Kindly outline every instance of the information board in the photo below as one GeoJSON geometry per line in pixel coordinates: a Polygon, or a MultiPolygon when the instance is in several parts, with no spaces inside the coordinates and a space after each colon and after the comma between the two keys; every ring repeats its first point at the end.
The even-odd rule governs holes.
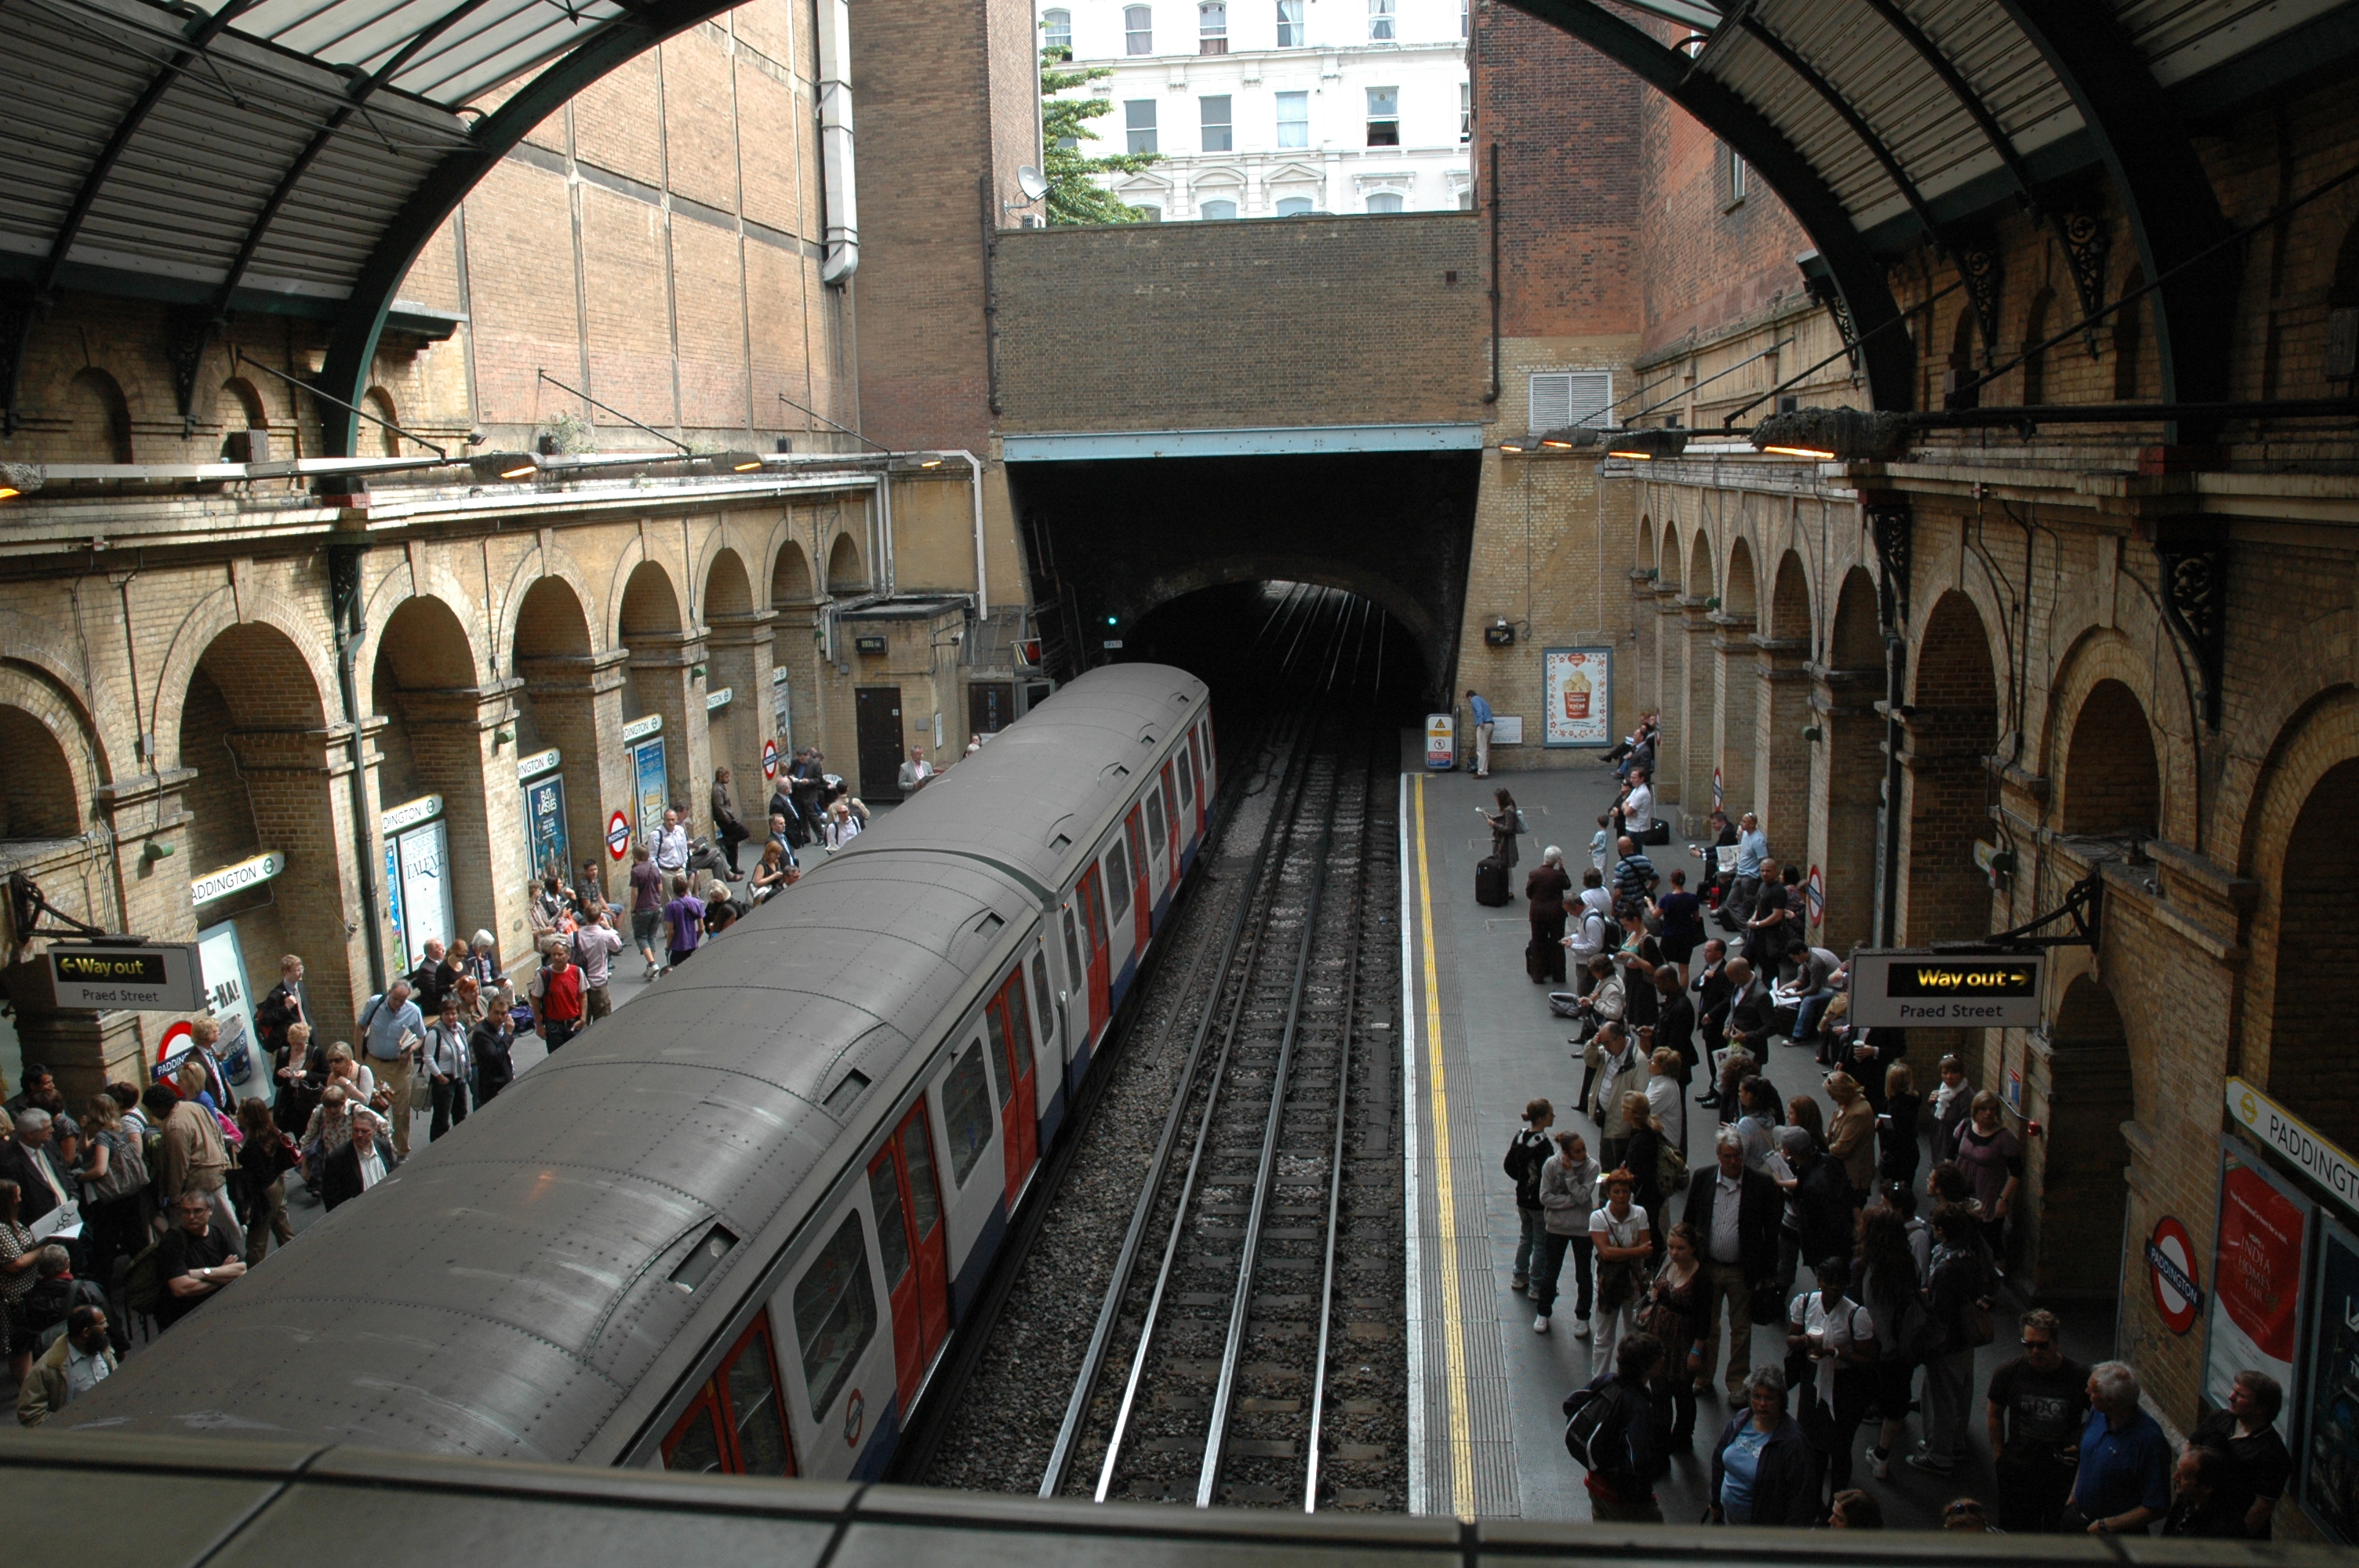
{"type": "Polygon", "coordinates": [[[661,737],[641,742],[632,748],[635,806],[638,836],[652,849],[657,832],[660,829],[669,794],[666,772],[666,743],[661,737]]]}
{"type": "Polygon", "coordinates": [[[1611,690],[1612,650],[1606,647],[1559,648],[1543,650],[1544,704],[1543,744],[1548,747],[1610,746],[1613,742],[1611,690]]]}
{"type": "Polygon", "coordinates": [[[2305,1383],[2307,1398],[2290,1402],[2306,1405],[2305,1429],[2296,1453],[2298,1495],[2306,1510],[2330,1539],[2346,1546],[2359,1541],[2359,1242],[2339,1226],[2327,1224],[2320,1229],[2321,1263],[2310,1364],[2305,1383]]]}
{"type": "Polygon", "coordinates": [[[1862,949],[1853,958],[1848,1019],[1856,1027],[2035,1027],[2039,1025],[2043,955],[2038,953],[1956,953],[1918,949],[1862,949]]]}

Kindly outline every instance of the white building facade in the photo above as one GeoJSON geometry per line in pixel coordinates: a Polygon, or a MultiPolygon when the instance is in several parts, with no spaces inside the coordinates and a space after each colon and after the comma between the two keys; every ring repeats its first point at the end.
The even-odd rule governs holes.
{"type": "Polygon", "coordinates": [[[1163,160],[1138,173],[1102,177],[1102,183],[1158,222],[1446,210],[1471,205],[1466,0],[1063,0],[1038,7],[1043,44],[1071,47],[1075,66],[1113,67],[1114,76],[1066,95],[1106,97],[1113,109],[1090,125],[1100,140],[1082,145],[1083,154],[1152,150],[1163,160]]]}

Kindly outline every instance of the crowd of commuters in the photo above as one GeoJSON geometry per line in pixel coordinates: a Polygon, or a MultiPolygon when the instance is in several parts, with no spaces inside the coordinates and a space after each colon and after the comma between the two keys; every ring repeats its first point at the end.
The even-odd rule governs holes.
{"type": "MultiPolygon", "coordinates": [[[[2023,1153],[1995,1093],[1974,1088],[1959,1056],[1943,1056],[1930,1091],[1920,1094],[1901,1033],[1848,1022],[1848,965],[1811,939],[1811,892],[1774,857],[1755,815],[1713,816],[1698,892],[1680,867],[1664,875],[1646,849],[1669,838],[1649,789],[1656,730],[1651,714],[1609,758],[1621,782],[1577,886],[1558,846],[1545,847],[1526,881],[1530,932],[1526,968],[1556,1014],[1573,1021],[1585,1131],[1560,1126],[1549,1099],[1530,1100],[1504,1161],[1521,1220],[1511,1285],[1534,1305],[1533,1332],[1551,1334],[1569,1289],[1572,1335],[1590,1340],[1594,1379],[1568,1398],[1569,1436],[1600,1519],[1660,1519],[1653,1487],[1677,1452],[1709,1442],[1709,1519],[1729,1522],[1881,1528],[1885,1512],[1874,1490],[1900,1466],[1939,1479],[1964,1475],[1977,1397],[1996,1484],[1990,1504],[1962,1498],[1943,1511],[1945,1528],[2266,1538],[2291,1464],[2276,1425],[2284,1396],[2269,1377],[2251,1371],[2175,1452],[2125,1363],[2072,1361],[2053,1312],[2020,1313],[2016,1350],[1977,1387],[1976,1352],[1997,1342],[2023,1153]],[[1767,1075],[1807,1049],[1826,1097],[1780,1094],[1767,1075]],[[1716,1120],[1710,1164],[1686,1169],[1690,1107],[1716,1120]],[[1783,1361],[1754,1365],[1755,1329],[1783,1328],[1783,1361]],[[1734,1412],[1715,1435],[1697,1412],[1723,1396],[1734,1412]]],[[[1524,817],[1505,788],[1486,815],[1496,858],[1513,865],[1524,817]]]]}
{"type": "Polygon", "coordinates": [[[750,881],[737,869],[746,832],[728,768],[717,769],[712,789],[715,841],[691,840],[676,807],[635,849],[627,877],[610,900],[600,862],[544,866],[527,892],[534,957],[528,978],[508,972],[489,929],[462,941],[426,941],[416,967],[361,1003],[348,1041],[331,1039],[305,986],[303,959],[289,954],[251,1016],[270,1095],[234,1095],[216,1020],[194,1020],[186,1049],[166,1058],[147,1086],[117,1082],[71,1112],[48,1069],[27,1065],[20,1090],[0,1108],[0,1347],[16,1388],[19,1422],[38,1425],[111,1373],[138,1330],[165,1332],[295,1238],[287,1202],[290,1180],[326,1211],[363,1197],[410,1157],[413,1118],[425,1118],[429,1142],[456,1130],[513,1082],[517,1037],[535,1034],[552,1055],[612,1012],[614,967],[635,946],[651,981],[687,961],[760,903],[798,880],[805,851],[841,848],[868,822],[868,812],[810,747],[795,756],[769,801],[769,832],[750,881]]]}

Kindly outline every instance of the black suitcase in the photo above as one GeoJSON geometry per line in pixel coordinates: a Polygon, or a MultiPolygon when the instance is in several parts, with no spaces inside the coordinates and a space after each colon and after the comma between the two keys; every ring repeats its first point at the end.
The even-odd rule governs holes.
{"type": "Polygon", "coordinates": [[[1506,864],[1497,856],[1489,856],[1479,861],[1476,868],[1475,894],[1478,903],[1489,906],[1505,906],[1511,901],[1506,864]]]}

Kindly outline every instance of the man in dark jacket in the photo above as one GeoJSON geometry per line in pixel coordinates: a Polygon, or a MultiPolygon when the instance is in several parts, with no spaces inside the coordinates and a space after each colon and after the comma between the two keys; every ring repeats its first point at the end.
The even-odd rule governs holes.
{"type": "Polygon", "coordinates": [[[1521,1232],[1513,1267],[1512,1288],[1520,1293],[1529,1289],[1529,1268],[1542,1246],[1546,1231],[1538,1188],[1542,1168],[1554,1151],[1548,1130],[1554,1121],[1553,1103],[1543,1098],[1528,1102],[1523,1121],[1503,1161],[1503,1172],[1514,1181],[1521,1232]]]}
{"type": "Polygon", "coordinates": [[[397,1162],[379,1137],[380,1121],[374,1113],[364,1108],[353,1113],[351,1141],[327,1159],[321,1180],[321,1195],[325,1209],[332,1210],[383,1181],[397,1162]]]}
{"type": "Polygon", "coordinates": [[[1696,993],[1696,1011],[1705,1060],[1722,1043],[1729,1002],[1734,989],[1726,974],[1727,954],[1725,942],[1717,937],[1708,940],[1701,949],[1701,966],[1690,989],[1696,993]]]}
{"type": "MultiPolygon", "coordinates": [[[[1658,1389],[1654,1381],[1665,1360],[1665,1348],[1655,1336],[1641,1331],[1625,1336],[1617,1346],[1614,1370],[1595,1376],[1584,1391],[1607,1394],[1614,1406],[1596,1430],[1588,1445],[1594,1466],[1585,1477],[1594,1519],[1599,1522],[1663,1522],[1663,1514],[1652,1487],[1669,1467],[1669,1391],[1667,1380],[1658,1389]]],[[[1582,1396],[1574,1395],[1566,1401],[1569,1413],[1582,1396]]]]}
{"type": "Polygon", "coordinates": [[[1702,1239],[1702,1261],[1709,1283],[1705,1318],[1699,1336],[1698,1394],[1709,1394],[1724,1309],[1728,1326],[1729,1356],[1724,1382],[1731,1404],[1739,1402],[1750,1367],[1751,1303],[1755,1289],[1774,1289],[1783,1197],[1774,1180],[1763,1172],[1745,1168],[1741,1137],[1732,1129],[1720,1132],[1715,1141],[1716,1163],[1692,1175],[1684,1215],[1702,1239]]]}
{"type": "Polygon", "coordinates": [[[1696,1013],[1674,966],[1666,964],[1658,968],[1653,978],[1659,1002],[1650,1044],[1657,1048],[1669,1046],[1680,1054],[1683,1065],[1680,1081],[1690,1085],[1701,1058],[1695,1037],[1696,1013]]]}
{"type": "Polygon", "coordinates": [[[1773,1027],[1774,1007],[1768,989],[1756,975],[1751,961],[1742,957],[1729,959],[1725,972],[1731,989],[1725,1031],[1729,1038],[1741,1040],[1758,1060],[1767,1060],[1767,1047],[1773,1027]]]}

